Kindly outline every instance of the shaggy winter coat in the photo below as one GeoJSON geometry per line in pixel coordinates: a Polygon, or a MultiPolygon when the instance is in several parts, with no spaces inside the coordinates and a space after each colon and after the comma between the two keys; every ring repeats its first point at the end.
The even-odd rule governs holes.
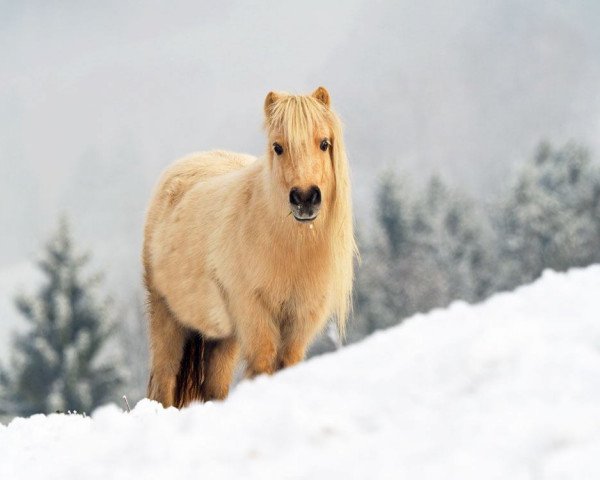
{"type": "Polygon", "coordinates": [[[262,158],[222,151],[193,154],[173,164],[163,175],[151,201],[146,221],[143,256],[150,319],[151,373],[147,395],[167,406],[183,406],[194,400],[222,399],[227,396],[235,366],[240,356],[246,363],[248,376],[274,372],[301,361],[309,344],[330,317],[335,316],[342,333],[350,305],[355,247],[353,232],[348,168],[339,119],[331,108],[328,92],[320,86],[312,95],[299,96],[270,92],[264,104],[268,150],[262,158]]]}

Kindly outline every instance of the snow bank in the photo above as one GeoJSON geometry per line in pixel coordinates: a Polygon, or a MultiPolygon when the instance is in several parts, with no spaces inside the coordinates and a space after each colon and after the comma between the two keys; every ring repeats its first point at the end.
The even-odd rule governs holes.
{"type": "Polygon", "coordinates": [[[90,417],[55,415],[16,419],[8,427],[0,426],[0,478],[89,479],[285,478],[504,479],[600,479],[600,265],[563,274],[548,272],[538,282],[512,293],[500,294],[477,306],[455,303],[449,309],[416,316],[401,325],[334,354],[320,357],[271,377],[241,383],[226,402],[193,406],[185,411],[165,410],[153,402],[141,401],[129,415],[116,406],[102,407],[90,417]]]}

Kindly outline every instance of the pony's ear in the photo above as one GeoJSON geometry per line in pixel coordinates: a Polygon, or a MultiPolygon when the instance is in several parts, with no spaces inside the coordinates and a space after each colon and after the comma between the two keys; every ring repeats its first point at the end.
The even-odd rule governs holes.
{"type": "Polygon", "coordinates": [[[322,103],[327,107],[331,106],[330,105],[330,97],[329,93],[326,88],[320,86],[310,95],[313,97],[318,100],[322,103]]]}
{"type": "Polygon", "coordinates": [[[271,112],[271,108],[274,102],[275,102],[281,98],[281,94],[272,91],[267,94],[267,95],[265,99],[264,106],[264,111],[266,116],[269,117],[271,112]]]}

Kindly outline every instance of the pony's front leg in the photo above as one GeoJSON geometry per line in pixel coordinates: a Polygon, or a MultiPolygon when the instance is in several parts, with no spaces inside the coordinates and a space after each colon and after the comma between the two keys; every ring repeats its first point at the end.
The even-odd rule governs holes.
{"type": "Polygon", "coordinates": [[[276,369],[277,352],[280,338],[279,331],[275,325],[273,317],[267,308],[264,301],[257,293],[254,297],[241,301],[236,302],[236,308],[235,317],[237,318],[236,333],[244,357],[247,363],[247,376],[251,378],[261,374],[272,374],[276,369]]]}
{"type": "Polygon", "coordinates": [[[302,312],[297,312],[296,316],[288,319],[281,325],[281,347],[278,355],[277,364],[277,369],[282,369],[296,364],[300,362],[304,359],[307,349],[317,333],[322,329],[326,322],[325,308],[317,308],[319,309],[307,311],[304,315],[302,312]]]}
{"type": "Polygon", "coordinates": [[[204,382],[202,388],[202,396],[205,401],[214,400],[222,400],[227,397],[232,380],[237,361],[239,348],[236,337],[230,337],[222,340],[218,340],[206,362],[206,369],[204,382]]]}

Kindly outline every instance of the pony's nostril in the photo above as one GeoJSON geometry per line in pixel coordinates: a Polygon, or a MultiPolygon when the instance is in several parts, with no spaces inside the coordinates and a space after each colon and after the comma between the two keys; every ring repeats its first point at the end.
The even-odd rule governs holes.
{"type": "Polygon", "coordinates": [[[303,202],[300,196],[299,191],[297,188],[292,188],[289,195],[289,200],[291,204],[300,206],[299,205],[303,202]]]}
{"type": "Polygon", "coordinates": [[[305,190],[302,190],[295,187],[290,190],[289,197],[290,204],[294,205],[300,210],[307,212],[312,211],[312,209],[318,207],[321,202],[321,193],[319,187],[313,186],[305,190]]]}
{"type": "Polygon", "coordinates": [[[321,193],[319,188],[317,187],[312,187],[310,191],[310,204],[314,206],[319,205],[321,202],[321,193]]]}

